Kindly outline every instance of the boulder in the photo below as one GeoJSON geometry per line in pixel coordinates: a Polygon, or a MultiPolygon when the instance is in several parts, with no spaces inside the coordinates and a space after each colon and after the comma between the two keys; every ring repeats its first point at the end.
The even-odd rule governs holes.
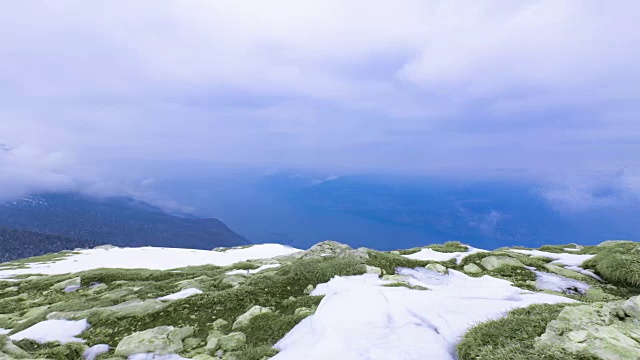
{"type": "Polygon", "coordinates": [[[176,328],[172,326],[162,326],[135,333],[126,337],[119,342],[114,353],[120,356],[128,356],[140,353],[152,353],[158,355],[165,355],[182,351],[184,347],[182,340],[192,335],[194,330],[190,327],[176,328]]]}
{"type": "Polygon", "coordinates": [[[212,329],[216,330],[220,330],[225,327],[229,324],[226,320],[222,319],[216,319],[211,325],[212,329]]]}
{"type": "Polygon", "coordinates": [[[223,336],[218,339],[219,345],[222,350],[227,351],[232,351],[237,350],[246,344],[246,335],[241,332],[234,332],[223,336]]]}
{"type": "Polygon", "coordinates": [[[383,275],[382,274],[382,269],[381,269],[378,267],[366,265],[366,273],[369,274],[375,274],[379,276],[383,275]]]}
{"type": "Polygon", "coordinates": [[[481,259],[481,264],[486,270],[492,271],[502,266],[508,265],[512,266],[525,267],[525,265],[518,260],[514,258],[507,256],[489,256],[481,259]]]}
{"type": "Polygon", "coordinates": [[[300,308],[295,309],[294,314],[294,315],[298,316],[302,316],[306,317],[314,314],[316,310],[315,308],[302,307],[300,308]]]}
{"type": "Polygon", "coordinates": [[[638,297],[623,301],[618,301],[606,303],[594,303],[589,305],[569,306],[562,310],[557,319],[552,321],[547,325],[546,332],[537,339],[535,343],[536,348],[552,349],[568,352],[577,356],[587,358],[592,357],[607,360],[623,360],[640,359],[640,318],[637,313],[638,297]]]}
{"type": "Polygon", "coordinates": [[[268,308],[256,305],[243,314],[238,317],[234,323],[232,327],[233,330],[240,329],[248,325],[251,319],[256,316],[260,314],[272,312],[272,310],[268,308]]]}
{"type": "Polygon", "coordinates": [[[622,306],[622,310],[629,316],[638,319],[640,319],[640,296],[636,296],[631,298],[625,302],[622,306]]]}
{"type": "Polygon", "coordinates": [[[351,256],[363,259],[368,259],[368,253],[367,249],[363,248],[355,249],[355,250],[348,245],[339,243],[334,241],[325,241],[317,244],[313,246],[308,250],[303,253],[302,258],[316,258],[320,257],[329,256],[344,257],[351,256]]]}
{"type": "Polygon", "coordinates": [[[463,267],[463,271],[467,273],[473,274],[482,273],[483,271],[478,265],[471,263],[472,264],[468,264],[463,267]]]}
{"type": "Polygon", "coordinates": [[[135,316],[155,312],[164,309],[167,305],[158,300],[153,299],[143,300],[135,299],[113,306],[73,312],[54,312],[47,315],[47,319],[57,319],[78,320],[86,318],[92,315],[97,315],[105,317],[120,317],[135,316]]]}
{"type": "Polygon", "coordinates": [[[434,271],[440,273],[445,273],[447,272],[447,268],[444,266],[440,264],[436,263],[431,263],[427,265],[426,264],[425,269],[432,271],[434,271]]]}

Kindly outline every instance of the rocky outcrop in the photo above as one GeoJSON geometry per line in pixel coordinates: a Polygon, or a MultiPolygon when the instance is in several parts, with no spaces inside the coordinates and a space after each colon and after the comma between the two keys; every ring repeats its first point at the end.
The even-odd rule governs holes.
{"type": "Polygon", "coordinates": [[[243,328],[247,326],[253,317],[265,313],[269,313],[273,311],[268,308],[256,305],[243,314],[238,317],[232,326],[233,331],[234,330],[243,328]]]}
{"type": "Polygon", "coordinates": [[[184,346],[182,340],[193,334],[193,329],[189,327],[179,328],[175,328],[172,326],[161,326],[155,328],[135,333],[122,339],[115,349],[115,354],[121,356],[128,356],[141,353],[152,353],[158,355],[164,355],[177,353],[183,350],[184,346]]]}
{"type": "Polygon", "coordinates": [[[481,264],[486,270],[492,271],[502,266],[511,265],[509,266],[526,267],[523,263],[516,259],[508,256],[489,256],[481,259],[481,264]]]}
{"type": "Polygon", "coordinates": [[[640,359],[640,297],[634,297],[629,300],[567,307],[559,315],[557,319],[552,321],[547,325],[546,332],[536,340],[535,347],[556,349],[583,357],[593,357],[605,360],[635,360],[640,359]]]}

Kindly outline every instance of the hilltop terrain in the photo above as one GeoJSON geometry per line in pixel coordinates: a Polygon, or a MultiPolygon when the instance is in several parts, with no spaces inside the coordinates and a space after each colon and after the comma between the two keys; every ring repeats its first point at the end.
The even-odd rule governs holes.
{"type": "Polygon", "coordinates": [[[354,249],[336,242],[322,242],[305,251],[275,244],[201,250],[158,248],[121,248],[106,246],[73,252],[62,252],[0,265],[0,341],[0,359],[128,359],[132,360],[291,359],[516,359],[639,359],[640,347],[640,243],[616,240],[595,246],[563,245],[537,248],[504,248],[488,251],[455,242],[403,250],[383,252],[364,248],[354,249]]]}

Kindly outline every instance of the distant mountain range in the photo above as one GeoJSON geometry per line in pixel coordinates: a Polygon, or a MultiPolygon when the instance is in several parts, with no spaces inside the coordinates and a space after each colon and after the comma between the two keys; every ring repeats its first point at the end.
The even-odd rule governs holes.
{"type": "MultiPolygon", "coordinates": [[[[32,196],[16,201],[0,203],[0,227],[31,231],[84,241],[121,246],[149,246],[206,249],[247,244],[248,240],[233,231],[218,219],[212,218],[205,219],[180,217],[169,214],[150,204],[124,197],[96,198],[73,193],[58,193],[32,196]]],[[[78,247],[72,241],[66,248],[78,247]]],[[[62,243],[66,240],[56,239],[54,243],[62,243]]]]}
{"type": "Polygon", "coordinates": [[[0,263],[18,259],[27,258],[50,253],[54,253],[66,250],[72,250],[76,248],[91,248],[102,244],[95,241],[75,239],[48,234],[44,234],[31,231],[12,229],[0,228],[0,263]]]}

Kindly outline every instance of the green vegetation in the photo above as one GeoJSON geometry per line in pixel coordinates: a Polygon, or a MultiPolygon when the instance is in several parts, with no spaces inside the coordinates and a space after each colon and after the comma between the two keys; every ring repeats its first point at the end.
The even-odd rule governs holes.
{"type": "Polygon", "coordinates": [[[369,250],[368,253],[369,258],[365,261],[367,265],[378,267],[385,271],[386,274],[394,274],[397,267],[403,267],[412,268],[425,266],[434,261],[425,261],[410,259],[398,254],[369,250]]]}
{"type": "Polygon", "coordinates": [[[516,266],[506,265],[498,268],[492,271],[487,272],[488,275],[498,278],[501,278],[512,282],[516,286],[523,289],[530,290],[536,290],[535,284],[536,276],[531,270],[516,266]]]}
{"type": "Polygon", "coordinates": [[[435,244],[427,246],[427,248],[429,248],[435,251],[446,253],[463,252],[467,252],[469,248],[461,243],[457,241],[448,241],[450,242],[446,242],[443,244],[435,244]]]}
{"type": "Polygon", "coordinates": [[[613,245],[603,246],[601,248],[593,258],[584,262],[583,267],[592,269],[606,281],[614,284],[632,288],[640,288],[640,244],[631,242],[625,242],[613,245]]]}
{"type": "Polygon", "coordinates": [[[464,252],[468,251],[469,247],[457,241],[450,241],[443,244],[435,244],[429,245],[425,247],[419,247],[408,249],[404,249],[393,251],[400,255],[410,255],[416,253],[425,248],[428,248],[440,252],[445,253],[464,252]]]}
{"type": "Polygon", "coordinates": [[[566,353],[560,353],[533,348],[535,338],[543,334],[548,323],[556,318],[560,312],[568,304],[541,304],[511,311],[506,317],[481,323],[470,329],[465,335],[457,347],[458,355],[460,360],[473,360],[477,359],[490,360],[591,360],[583,358],[578,358],[566,353]]]}

